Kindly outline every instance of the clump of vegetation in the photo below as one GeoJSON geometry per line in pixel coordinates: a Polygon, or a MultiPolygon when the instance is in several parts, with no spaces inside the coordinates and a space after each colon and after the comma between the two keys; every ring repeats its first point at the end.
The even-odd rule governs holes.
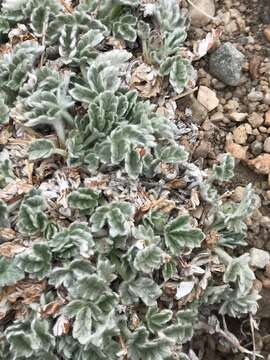
{"type": "MultiPolygon", "coordinates": [[[[239,317],[256,312],[258,292],[252,288],[254,274],[248,264],[248,253],[234,258],[229,249],[245,245],[246,219],[257,205],[256,197],[248,185],[240,203],[231,202],[218,191],[223,182],[228,183],[233,176],[234,160],[225,153],[203,179],[199,168],[189,162],[186,150],[180,145],[181,133],[178,124],[161,115],[153,104],[140,98],[136,90],[130,90],[127,74],[136,44],[142,47],[142,59],[155,69],[160,77],[168,78],[172,92],[180,93],[194,81],[195,72],[189,60],[183,57],[180,51],[186,37],[188,22],[176,0],[161,0],[143,10],[148,14],[144,19],[140,2],[127,0],[81,0],[76,6],[54,0],[43,1],[3,0],[1,7],[0,24],[3,43],[12,29],[21,24],[18,38],[0,57],[1,122],[5,127],[14,126],[46,138],[37,138],[28,145],[28,160],[34,165],[51,161],[60,163],[62,170],[55,170],[51,177],[55,187],[48,195],[41,182],[14,201],[9,199],[0,202],[0,225],[7,231],[14,231],[17,240],[2,244],[0,264],[0,284],[2,293],[12,291],[16,286],[34,284],[42,289],[40,293],[23,302],[11,313],[12,301],[7,299],[4,312],[12,316],[1,327],[0,353],[2,359],[70,359],[87,360],[124,359],[137,360],[190,359],[189,342],[193,337],[198,321],[206,321],[201,310],[207,307],[211,313],[239,317]],[[174,201],[170,192],[163,207],[157,206],[161,199],[157,188],[166,177],[163,168],[174,170],[177,179],[184,178],[188,188],[185,199],[174,201]],[[187,206],[191,189],[197,186],[206,210],[205,222],[194,219],[187,206]],[[148,206],[139,205],[132,196],[133,187],[137,196],[146,182],[154,183],[148,195],[148,206]],[[87,185],[87,179],[98,181],[98,176],[107,176],[105,185],[87,185]],[[124,44],[125,49],[113,48],[113,40],[124,44]],[[77,180],[70,181],[72,171],[78,174],[77,180]],[[7,245],[11,247],[8,253],[3,251],[7,245]],[[67,173],[66,182],[59,178],[67,173]]],[[[6,158],[0,164],[0,186],[3,190],[8,184],[18,180],[11,169],[16,165],[6,158]]]]}

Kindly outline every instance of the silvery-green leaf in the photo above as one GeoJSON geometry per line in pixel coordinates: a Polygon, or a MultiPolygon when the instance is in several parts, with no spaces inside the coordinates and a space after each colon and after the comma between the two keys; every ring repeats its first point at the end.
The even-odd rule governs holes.
{"type": "Polygon", "coordinates": [[[55,147],[53,142],[49,140],[41,139],[40,140],[36,140],[32,142],[28,148],[28,156],[30,161],[47,158],[54,154],[55,147]]]}
{"type": "Polygon", "coordinates": [[[20,271],[18,267],[15,264],[13,260],[8,260],[3,257],[1,258],[0,259],[0,287],[6,286],[8,285],[12,285],[23,278],[24,278],[24,273],[20,271]]]}
{"type": "Polygon", "coordinates": [[[214,178],[221,182],[230,180],[234,175],[234,170],[235,162],[233,157],[229,154],[222,154],[224,155],[220,156],[219,161],[220,165],[214,165],[213,170],[213,174],[214,178]]]}
{"type": "Polygon", "coordinates": [[[103,294],[106,289],[106,285],[105,281],[98,277],[95,273],[91,275],[85,276],[81,278],[78,282],[78,294],[79,294],[81,298],[92,300],[96,300],[97,299],[103,294]]]}
{"type": "Polygon", "coordinates": [[[46,243],[34,243],[32,248],[28,249],[16,256],[16,265],[23,271],[34,275],[38,279],[42,279],[47,276],[51,268],[52,255],[48,246],[46,243]]]}
{"type": "Polygon", "coordinates": [[[14,179],[14,175],[11,168],[11,162],[7,159],[3,160],[0,160],[0,188],[3,188],[10,182],[14,179]]]}
{"type": "Polygon", "coordinates": [[[89,228],[85,224],[74,223],[70,225],[68,229],[65,229],[55,234],[49,241],[49,245],[53,253],[58,256],[62,258],[69,258],[74,257],[79,254],[84,257],[90,257],[93,253],[94,242],[89,228]]]}
{"type": "Polygon", "coordinates": [[[226,269],[224,273],[223,279],[225,283],[234,282],[236,282],[240,292],[244,293],[250,289],[255,278],[254,272],[250,269],[249,264],[249,254],[246,253],[237,258],[232,258],[228,265],[227,265],[226,269]]]}
{"type": "Polygon", "coordinates": [[[146,328],[141,326],[142,327],[137,328],[134,332],[130,334],[127,344],[128,346],[128,358],[132,360],[138,360],[142,359],[147,360],[163,360],[167,358],[171,355],[171,348],[172,344],[170,340],[166,337],[149,340],[149,333],[146,328]]]}
{"type": "Polygon", "coordinates": [[[98,203],[99,195],[97,192],[87,188],[79,188],[79,189],[72,192],[68,195],[68,205],[72,208],[87,211],[90,213],[97,207],[98,203]]]}
{"type": "Polygon", "coordinates": [[[44,205],[43,198],[40,191],[35,189],[33,189],[26,194],[20,207],[18,217],[18,221],[17,225],[20,232],[24,234],[35,234],[42,231],[46,228],[47,222],[47,218],[43,211],[44,205]]]}
{"type": "Polygon", "coordinates": [[[82,345],[86,344],[89,340],[91,336],[92,324],[92,313],[90,308],[88,307],[82,307],[84,308],[80,309],[76,315],[75,322],[74,320],[72,334],[74,338],[78,340],[82,345]]]}
{"type": "Polygon", "coordinates": [[[158,145],[155,149],[156,157],[161,160],[167,163],[176,163],[180,161],[186,161],[188,157],[188,155],[186,151],[181,146],[173,145],[166,146],[158,145]]]}
{"type": "Polygon", "coordinates": [[[72,25],[66,25],[62,28],[61,33],[61,35],[59,39],[60,44],[59,49],[60,56],[61,56],[66,64],[70,63],[75,56],[77,51],[77,27],[72,25]]]}
{"type": "Polygon", "coordinates": [[[46,22],[48,21],[49,11],[48,12],[49,9],[41,4],[39,7],[33,9],[33,11],[31,15],[31,27],[34,31],[35,34],[39,36],[46,32],[46,22]],[[44,27],[45,24],[45,29],[44,27]]]}
{"type": "Polygon", "coordinates": [[[137,296],[148,306],[155,306],[156,304],[156,300],[161,296],[162,292],[159,286],[150,278],[144,277],[140,277],[130,285],[130,288],[133,293],[137,296]]]}
{"type": "Polygon", "coordinates": [[[177,272],[177,270],[175,262],[172,260],[164,264],[162,271],[163,277],[165,281],[166,281],[174,277],[174,276],[177,272]]]}
{"type": "Polygon", "coordinates": [[[190,65],[188,61],[179,57],[177,57],[174,62],[171,69],[170,73],[169,78],[170,83],[175,91],[179,94],[181,94],[185,88],[187,84],[188,80],[188,68],[190,65]]]}
{"type": "Polygon", "coordinates": [[[162,62],[160,66],[159,71],[162,76],[167,76],[169,75],[172,68],[173,64],[175,60],[175,58],[173,57],[169,57],[167,58],[162,62]]]}
{"type": "Polygon", "coordinates": [[[190,217],[184,215],[170,221],[165,227],[164,233],[165,237],[165,241],[166,245],[175,256],[184,248],[192,249],[195,247],[199,247],[201,242],[204,238],[203,232],[199,229],[193,228],[188,222],[190,217]]]}
{"type": "Polygon", "coordinates": [[[137,20],[134,16],[129,14],[125,14],[125,15],[120,16],[117,21],[114,22],[112,27],[114,36],[131,42],[135,42],[137,37],[136,28],[136,24],[137,20]]]}
{"type": "Polygon", "coordinates": [[[14,332],[10,332],[7,336],[7,340],[10,344],[10,349],[13,355],[17,357],[30,358],[33,353],[32,344],[32,336],[29,334],[25,334],[25,332],[23,331],[18,331],[14,332]]]}
{"type": "Polygon", "coordinates": [[[117,278],[117,276],[115,273],[115,265],[112,264],[108,259],[104,258],[99,258],[98,260],[97,269],[97,273],[100,278],[104,280],[109,284],[117,278]]]}
{"type": "Polygon", "coordinates": [[[49,351],[52,346],[55,346],[55,340],[54,336],[50,333],[50,329],[48,321],[44,319],[34,319],[31,324],[31,329],[34,335],[33,348],[37,351],[41,349],[45,351],[49,351]]]}
{"type": "Polygon", "coordinates": [[[143,165],[141,157],[138,151],[132,149],[126,154],[125,163],[125,169],[128,175],[132,178],[136,178],[141,174],[143,165]]]}
{"type": "Polygon", "coordinates": [[[9,120],[9,107],[5,104],[4,99],[0,99],[0,124],[7,124],[9,120]]]}
{"type": "Polygon", "coordinates": [[[9,227],[10,225],[8,212],[8,208],[6,204],[3,200],[0,199],[0,227],[4,227],[2,228],[9,227]]]}
{"type": "Polygon", "coordinates": [[[152,273],[153,269],[158,269],[161,265],[161,261],[162,251],[158,246],[154,245],[150,245],[143,249],[138,251],[135,258],[134,263],[135,268],[139,271],[141,271],[145,273],[152,273]]]}
{"type": "Polygon", "coordinates": [[[153,333],[157,332],[163,329],[164,329],[165,325],[172,319],[173,312],[171,310],[167,309],[160,310],[156,307],[149,307],[149,308],[146,314],[147,328],[153,333]]]}
{"type": "Polygon", "coordinates": [[[165,329],[164,330],[165,335],[170,338],[174,339],[177,343],[184,343],[188,341],[192,338],[194,331],[194,323],[196,320],[198,315],[197,314],[197,310],[195,309],[184,309],[186,310],[181,310],[177,312],[176,317],[176,322],[165,329]]]}

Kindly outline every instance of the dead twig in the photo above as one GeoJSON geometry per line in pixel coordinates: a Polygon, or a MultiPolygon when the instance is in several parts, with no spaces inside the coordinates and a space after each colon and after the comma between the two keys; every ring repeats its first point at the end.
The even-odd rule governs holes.
{"type": "Polygon", "coordinates": [[[196,88],[187,91],[172,98],[172,100],[177,101],[175,100],[179,100],[179,99],[191,94],[195,92],[198,88],[199,87],[194,87],[196,88]]]}

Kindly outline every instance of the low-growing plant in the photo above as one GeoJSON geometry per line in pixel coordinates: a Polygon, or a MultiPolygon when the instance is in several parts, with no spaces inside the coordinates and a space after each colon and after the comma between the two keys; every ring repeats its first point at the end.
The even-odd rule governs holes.
{"type": "Polygon", "coordinates": [[[256,311],[259,294],[253,287],[254,273],[250,267],[248,253],[235,258],[230,250],[244,245],[247,229],[246,220],[258,204],[250,184],[246,188],[241,202],[235,203],[219,192],[223,183],[228,183],[234,174],[234,159],[225,153],[202,180],[200,169],[189,161],[188,154],[180,143],[181,133],[179,125],[157,112],[154,104],[140,99],[137,92],[129,88],[128,76],[134,49],[142,44],[142,59],[158,70],[160,77],[168,77],[173,92],[180,93],[194,80],[194,71],[189,61],[180,54],[186,37],[188,22],[176,0],[160,0],[152,4],[151,18],[143,19],[139,0],[80,0],[73,7],[69,1],[5,0],[1,2],[0,22],[1,40],[8,41],[6,35],[19,24],[24,25],[22,40],[15,39],[0,58],[0,126],[12,126],[36,137],[27,147],[27,167],[22,172],[12,171],[12,159],[0,161],[0,188],[16,184],[17,176],[28,176],[34,185],[31,190],[23,186],[15,200],[8,197],[0,201],[0,232],[14,237],[9,246],[19,243],[23,249],[9,253],[4,251],[0,259],[0,290],[8,294],[19,285],[24,286],[31,284],[41,288],[42,294],[32,294],[1,324],[0,359],[153,360],[193,360],[195,356],[186,354],[201,315],[213,312],[238,318],[256,311]],[[175,193],[180,200],[175,201],[168,187],[167,200],[160,195],[167,180],[164,170],[173,169],[178,181],[182,177],[189,185],[183,197],[176,187],[175,193]],[[199,186],[202,204],[205,208],[204,221],[193,218],[188,199],[191,187],[199,186]],[[105,185],[86,181],[98,173],[110,178],[105,185]],[[182,283],[191,285],[189,292],[182,293],[182,283]],[[43,185],[42,178],[47,169],[51,169],[43,185]],[[48,191],[50,180],[56,188],[48,191]],[[145,184],[152,189],[145,193],[145,184]],[[196,261],[203,256],[207,261],[196,261]],[[144,197],[143,203],[135,201],[144,197]]]}

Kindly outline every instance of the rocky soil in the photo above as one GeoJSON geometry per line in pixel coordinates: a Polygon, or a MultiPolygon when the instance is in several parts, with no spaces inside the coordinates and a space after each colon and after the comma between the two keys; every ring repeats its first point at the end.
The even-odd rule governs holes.
{"type": "MultiPolygon", "coordinates": [[[[192,24],[189,37],[190,45],[203,38],[214,29],[222,32],[219,42],[209,55],[198,61],[196,65],[198,72],[198,91],[190,95],[188,99],[181,99],[176,103],[180,106],[188,101],[199,129],[199,136],[196,145],[192,151],[194,160],[203,161],[205,166],[210,165],[219,153],[226,151],[232,154],[237,160],[236,173],[232,187],[236,188],[234,196],[240,199],[243,187],[251,182],[261,198],[261,207],[250,221],[248,240],[254,256],[261,265],[257,272],[256,286],[261,289],[262,298],[259,311],[255,320],[259,325],[260,330],[255,330],[255,338],[256,348],[264,355],[265,359],[270,359],[270,265],[269,260],[270,240],[270,2],[266,0],[242,0],[238,1],[228,0],[200,0],[192,2],[203,11],[199,12],[191,6],[192,24]],[[263,249],[261,253],[256,253],[257,249],[263,249]],[[204,16],[203,12],[210,16],[204,16]]],[[[218,340],[210,336],[203,339],[203,346],[201,338],[195,340],[194,349],[203,347],[205,352],[204,360],[217,360],[230,358],[239,360],[249,358],[244,354],[239,354],[232,356],[230,348],[218,340]]],[[[228,326],[241,341],[242,345],[251,349],[249,324],[241,321],[230,322],[228,326]]]]}

